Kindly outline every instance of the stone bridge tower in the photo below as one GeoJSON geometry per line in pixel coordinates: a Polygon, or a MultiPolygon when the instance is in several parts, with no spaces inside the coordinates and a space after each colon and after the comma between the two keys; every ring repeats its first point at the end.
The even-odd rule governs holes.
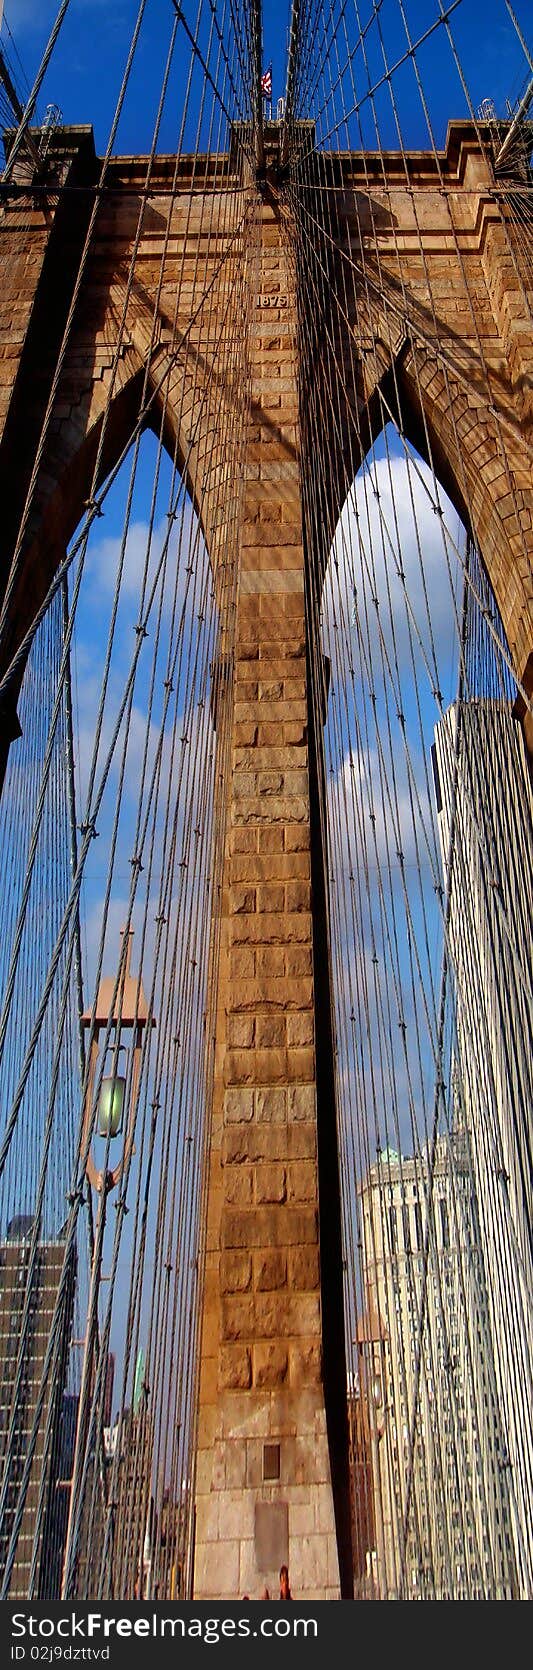
{"type": "MultiPolygon", "coordinates": [[[[317,636],[316,603],[341,505],[374,433],[379,394],[423,455],[430,449],[441,480],[475,536],[490,574],[516,670],[527,695],[533,687],[531,314],[494,195],[492,174],[472,126],[452,123],[443,155],[370,156],[320,160],[336,190],[323,192],[317,163],[315,212],[323,216],[332,252],[327,283],[342,292],[344,258],[360,267],[362,285],[338,335],[316,336],[306,356],[300,331],[302,253],[272,140],[258,208],[260,251],[244,265],[243,326],[247,333],[252,404],[242,484],[227,482],[227,515],[238,516],[239,572],[234,680],[230,691],[231,766],[224,808],[225,860],[215,1026],[216,1051],[208,1174],[196,1494],[195,1595],[210,1598],[257,1594],[286,1557],[298,1597],[331,1598],[351,1591],[341,1240],[324,860],[319,815],[321,745],[310,696],[311,651],[317,636]],[[338,390],[323,447],[332,464],[330,481],[314,482],[306,418],[325,386],[338,390]]],[[[104,481],[139,426],[163,421],[169,446],[177,447],[216,571],[220,524],[213,510],[225,463],[200,490],[204,439],[225,400],[224,366],[202,363],[202,322],[187,332],[209,285],[213,306],[223,305],[216,237],[209,271],[197,258],[208,221],[227,241],[233,232],[225,177],[213,156],[197,187],[192,159],[156,158],[142,218],[138,219],[147,159],[113,159],[105,192],[94,207],[98,168],[90,129],[62,129],[47,154],[47,192],[16,177],[2,198],[0,231],[9,280],[0,297],[0,455],[3,513],[0,583],[4,599],[0,675],[10,666],[71,538],[94,480],[104,481]],[[157,287],[156,260],[165,224],[170,227],[162,286],[157,287]],[[133,285],[125,279],[136,240],[133,285]]],[[[16,708],[23,664],[19,662],[2,700],[3,757],[17,732],[16,708]]]]}

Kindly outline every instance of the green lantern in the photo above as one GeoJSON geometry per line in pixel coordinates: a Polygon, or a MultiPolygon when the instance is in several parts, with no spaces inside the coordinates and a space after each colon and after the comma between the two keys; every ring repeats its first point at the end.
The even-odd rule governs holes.
{"type": "Polygon", "coordinates": [[[98,1127],[99,1135],[104,1138],[114,1138],[120,1133],[122,1125],[126,1084],[125,1077],[113,1075],[102,1080],[98,1108],[98,1127]]]}

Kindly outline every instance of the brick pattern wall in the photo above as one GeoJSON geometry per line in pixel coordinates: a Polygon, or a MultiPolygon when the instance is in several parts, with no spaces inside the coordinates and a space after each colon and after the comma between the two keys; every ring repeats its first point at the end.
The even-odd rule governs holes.
{"type": "Polygon", "coordinates": [[[195,1595],[214,1597],[247,1592],[259,1598],[264,1582],[274,1586],[285,1550],[280,1543],[275,1568],[259,1565],[255,1534],[255,1502],[286,1503],[288,1510],[290,1573],[296,1595],[338,1596],[339,1584],[322,1384],[312,946],[303,553],[300,500],[293,310],[279,220],[267,201],[262,209],[262,242],[252,334],[252,420],[248,446],[237,629],[236,666],[217,1036],[216,1074],[210,1167],[206,1293],[203,1325],[198,1466],[195,1595]],[[264,1441],[280,1444],[280,1480],[270,1485],[263,1480],[264,1441]]]}

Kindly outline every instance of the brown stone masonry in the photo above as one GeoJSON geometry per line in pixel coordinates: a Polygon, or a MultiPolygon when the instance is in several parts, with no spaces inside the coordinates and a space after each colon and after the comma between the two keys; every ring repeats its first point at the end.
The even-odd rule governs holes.
{"type": "Polygon", "coordinates": [[[267,200],[262,209],[262,242],[252,340],[252,400],[238,609],[232,767],[228,818],[212,1143],[210,1156],[207,1267],[202,1345],[197,1486],[195,1593],[200,1597],[259,1595],[266,1582],[274,1594],[280,1564],[287,1559],[295,1594],[325,1598],[339,1596],[339,1571],[323,1389],[314,1020],[313,943],[303,546],[300,501],[294,321],[280,220],[267,200]],[[269,1481],[267,1445],[279,1446],[279,1478],[269,1481]]]}
{"type": "MultiPolygon", "coordinates": [[[[267,191],[261,211],[261,244],[250,338],[252,413],[247,439],[221,936],[198,1436],[195,1593],[210,1598],[260,1594],[286,1560],[296,1597],[333,1597],[349,1591],[342,1500],[344,1365],[339,1320],[339,1248],[322,853],[316,811],[321,746],[310,730],[300,469],[314,470],[306,449],[306,410],[324,412],[323,456],[331,459],[331,478],[308,496],[320,504],[311,557],[325,570],[336,522],[385,400],[413,445],[432,456],[437,474],[477,540],[498,600],[514,666],[528,693],[533,689],[532,479],[533,349],[531,301],[474,127],[452,122],[443,155],[321,157],[331,178],[313,206],[324,217],[331,292],[342,295],[344,314],[332,303],[332,331],[318,334],[308,364],[296,366],[295,317],[281,219],[267,191]],[[361,279],[346,292],[344,262],[348,256],[361,279]],[[341,380],[342,401],[322,397],[341,380]]],[[[214,569],[241,500],[223,448],[235,394],[208,322],[226,305],[227,285],[243,283],[242,245],[227,253],[241,213],[223,160],[156,157],[150,198],[145,195],[147,158],[114,158],[109,167],[19,550],[17,574],[0,640],[0,677],[23,639],[83,512],[101,445],[100,484],[126,447],[147,396],[147,420],[176,455],[202,522],[214,569]],[[133,282],[127,279],[141,215],[133,282]]],[[[2,507],[0,593],[4,595],[100,170],[89,129],[64,129],[55,136],[47,158],[48,183],[33,192],[15,180],[0,199],[0,486],[2,507]]],[[[0,765],[17,727],[15,678],[0,711],[0,765]]]]}
{"type": "MultiPolygon", "coordinates": [[[[340,510],[339,487],[348,491],[377,416],[376,387],[381,380],[391,410],[399,396],[403,429],[424,454],[429,442],[438,475],[477,539],[502,615],[515,668],[527,691],[533,688],[532,487],[533,349],[531,277],[518,267],[491,174],[471,123],[454,122],[442,156],[358,153],[326,160],[333,188],[315,200],[333,250],[329,283],[346,301],[345,262],[347,255],[362,277],[340,341],[321,340],[306,375],[305,398],[329,413],[319,392],[342,374],[343,397],[326,445],[332,459],[330,500],[323,505],[324,562],[340,510]]],[[[202,491],[203,462],[214,422],[226,400],[225,367],[205,362],[202,316],[164,382],[171,347],[199,305],[231,235],[237,211],[219,158],[182,158],[177,168],[173,157],[158,157],[152,171],[154,197],[142,206],[147,158],[113,158],[96,224],[19,561],[19,577],[0,645],[0,673],[10,662],[82,513],[108,402],[101,477],[113,466],[136,421],[148,347],[152,341],[149,421],[157,430],[165,403],[165,438],[185,461],[191,494],[198,504],[216,564],[218,468],[202,491]],[[135,282],[126,303],[125,281],[141,211],[135,282]],[[163,233],[170,226],[161,291],[158,286],[163,233]]],[[[99,168],[90,128],[61,129],[47,155],[51,189],[36,193],[11,184],[0,200],[0,484],[4,509],[0,553],[0,591],[5,585],[89,217],[99,168]]],[[[299,489],[290,406],[291,360],[281,329],[290,312],[288,296],[265,289],[254,338],[275,363],[259,379],[263,417],[250,441],[248,544],[258,548],[257,567],[243,583],[243,622],[259,597],[257,576],[271,569],[284,573],[286,617],[297,599],[298,541],[288,544],[287,529],[299,527],[299,489]],[[285,520],[280,505],[264,551],[260,502],[266,481],[277,489],[285,471],[285,520]]],[[[294,726],[305,723],[304,704],[291,689],[282,740],[264,729],[281,718],[277,696],[262,701],[258,747],[294,742],[294,726]]],[[[249,726],[248,676],[243,683],[236,719],[249,726]]]]}

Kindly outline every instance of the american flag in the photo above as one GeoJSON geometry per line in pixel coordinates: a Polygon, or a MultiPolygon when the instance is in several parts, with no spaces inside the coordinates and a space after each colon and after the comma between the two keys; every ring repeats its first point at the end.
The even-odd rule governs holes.
{"type": "Polygon", "coordinates": [[[270,66],[264,73],[261,78],[261,89],[264,97],[271,100],[272,94],[272,66],[270,66]]]}

